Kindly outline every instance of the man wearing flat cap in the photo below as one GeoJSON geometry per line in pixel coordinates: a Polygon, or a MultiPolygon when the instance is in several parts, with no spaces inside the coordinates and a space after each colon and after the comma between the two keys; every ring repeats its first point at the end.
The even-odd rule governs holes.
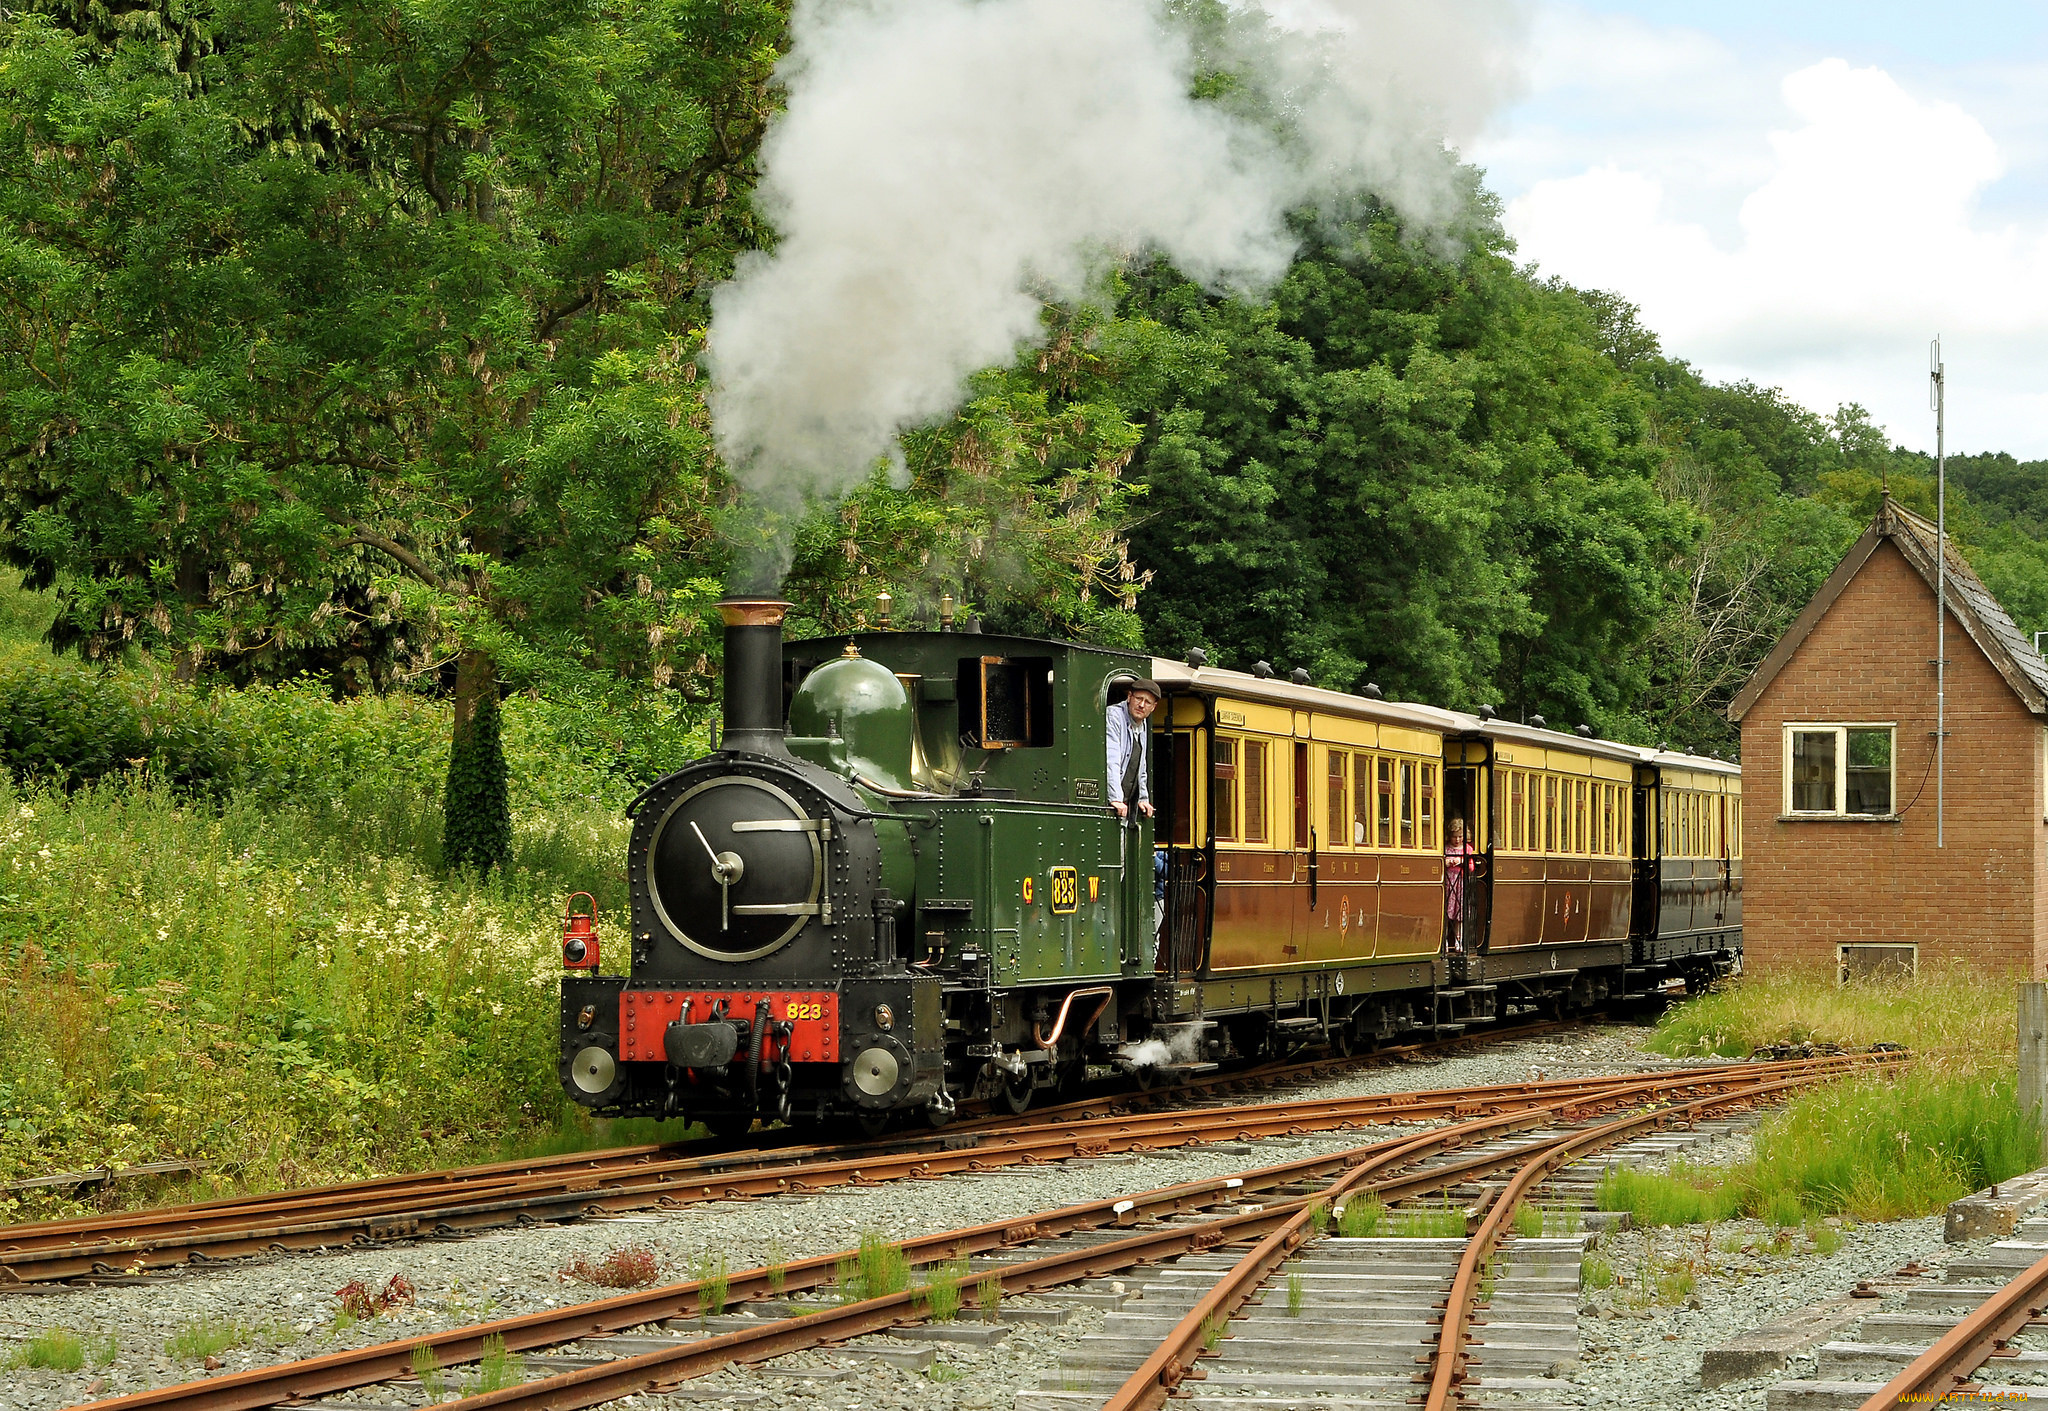
{"type": "Polygon", "coordinates": [[[1147,678],[1128,681],[1128,694],[1108,706],[1106,721],[1107,749],[1107,784],[1109,803],[1119,818],[1128,818],[1133,804],[1144,817],[1153,817],[1154,809],[1149,797],[1149,718],[1163,697],[1158,683],[1147,678]]]}

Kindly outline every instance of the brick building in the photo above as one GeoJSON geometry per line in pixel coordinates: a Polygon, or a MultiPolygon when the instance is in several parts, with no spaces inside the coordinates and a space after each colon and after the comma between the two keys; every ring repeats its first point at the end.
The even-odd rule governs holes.
{"type": "Polygon", "coordinates": [[[1745,964],[1755,970],[1803,968],[1850,974],[1908,972],[1960,958],[1983,973],[2042,978],[2048,971],[2048,781],[2044,774],[2044,723],[2048,723],[2048,664],[1956,552],[1949,550],[1944,848],[1936,848],[1935,525],[1886,499],[1878,515],[1729,707],[1742,732],[1745,964]]]}

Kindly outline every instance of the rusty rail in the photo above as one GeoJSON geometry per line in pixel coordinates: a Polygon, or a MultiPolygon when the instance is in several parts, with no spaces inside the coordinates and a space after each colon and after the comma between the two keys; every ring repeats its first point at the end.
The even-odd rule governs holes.
{"type": "Polygon", "coordinates": [[[1914,1403],[1932,1405],[1943,1401],[1948,1395],[1967,1390],[1974,1372],[2011,1338],[2048,1309],[2048,1258],[2044,1258],[2010,1281],[1862,1404],[1860,1411],[1890,1411],[1910,1397],[1914,1403]]]}
{"type": "MultiPolygon", "coordinates": [[[[1368,1175],[1476,1140],[1535,1126],[1562,1116],[1703,1086],[1726,1087],[1733,1074],[1708,1082],[1691,1074],[1609,1078],[1607,1090],[1554,1095],[1550,1101],[1350,1150],[1297,1159],[1226,1176],[905,1241],[901,1248],[913,1264],[1051,1238],[1077,1230],[1138,1223],[1209,1206],[1247,1191],[1264,1191],[1306,1178],[1350,1171],[1347,1190],[1368,1175]]],[[[566,1308],[126,1396],[94,1405],[124,1411],[251,1411],[290,1398],[318,1396],[403,1375],[410,1370],[415,1348],[426,1347],[445,1365],[477,1359],[487,1338],[500,1338],[508,1351],[523,1351],[699,1312],[701,1284],[689,1283],[622,1295],[566,1308]]],[[[733,1360],[752,1361],[893,1324],[911,1315],[904,1296],[856,1304],[613,1364],[548,1379],[471,1402],[480,1407],[526,1390],[541,1399],[520,1404],[558,1408],[590,1406],[622,1394],[619,1378],[641,1377],[634,1390],[660,1385],[733,1360]],[[701,1352],[711,1363],[689,1361],[701,1352]]],[[[1267,1236],[1331,1197],[1327,1192],[1266,1205],[1265,1209],[1160,1231],[1005,1268],[1005,1288],[1015,1292],[1152,1261],[1174,1253],[1267,1236]]],[[[1382,1178],[1371,1188],[1390,1199],[1433,1190],[1525,1160],[1530,1147],[1382,1178]]],[[[845,1252],[794,1262],[781,1271],[784,1288],[812,1288],[832,1280],[845,1252]]],[[[725,1295],[736,1303],[762,1297],[772,1291],[768,1269],[732,1274],[725,1295]]],[[[1768,1065],[1819,1077],[1840,1069],[1831,1063],[1768,1065]]]]}
{"type": "MultiPolygon", "coordinates": [[[[1490,1169],[1519,1166],[1503,1194],[1491,1202],[1481,1224],[1467,1244],[1446,1303],[1425,1411],[1446,1411],[1462,1374],[1473,1299],[1482,1267],[1525,1193],[1551,1172],[1583,1152],[1680,1117],[1757,1098],[1840,1074],[1838,1068],[1769,1081],[1631,1117],[1510,1152],[1428,1170],[1435,1189],[1490,1169]]],[[[1158,1411],[1212,1341],[1215,1328],[1235,1314],[1306,1239],[1317,1207],[1334,1208],[1363,1183],[1368,1171],[1356,1170],[1330,1189],[1309,1199],[1293,1217],[1267,1236],[1194,1305],[1149,1357],[1104,1404],[1104,1411],[1158,1411]]],[[[1421,1193],[1416,1180],[1372,1182],[1373,1193],[1396,1199],[1421,1193]]]]}
{"type": "MultiPolygon", "coordinates": [[[[1219,1139],[1291,1134],[1375,1122],[1465,1116],[1571,1094],[1604,1092],[1620,1079],[1609,1077],[1421,1093],[1338,1098],[1227,1109],[1131,1114],[1025,1126],[943,1138],[907,1151],[834,1148],[736,1161],[730,1158],[636,1161],[621,1169],[564,1168],[505,1176],[492,1169],[472,1184],[426,1182],[407,1188],[305,1193],[291,1202],[146,1212],[0,1229],[0,1281],[51,1281],[104,1271],[173,1266],[199,1256],[218,1259],[288,1248],[312,1248],[506,1225],[520,1218],[780,1194],[911,1177],[930,1177],[1003,1165],[1219,1139]]],[[[1630,1081],[1681,1084],[1772,1068],[1768,1063],[1625,1077],[1630,1081]]]]}

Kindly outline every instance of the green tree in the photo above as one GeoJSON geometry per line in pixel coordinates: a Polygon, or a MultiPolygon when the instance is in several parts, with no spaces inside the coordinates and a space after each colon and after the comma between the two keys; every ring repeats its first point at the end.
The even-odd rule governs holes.
{"type": "Polygon", "coordinates": [[[1663,598],[1669,558],[1696,530],[1692,513],[1656,493],[1645,397],[1603,345],[1641,340],[1604,308],[1514,270],[1488,198],[1467,171],[1469,213],[1455,258],[1425,248],[1378,203],[1300,223],[1305,249],[1268,305],[1206,296],[1164,267],[1134,278],[1124,314],[1152,318],[1178,335],[1173,373],[1139,460],[1146,518],[1133,535],[1139,561],[1159,574],[1142,607],[1156,648],[1177,652],[1199,644],[1239,667],[1263,657],[1344,690],[1374,681],[1391,694],[1469,708],[1484,703],[1569,724],[1626,725],[1646,682],[1640,646],[1663,598]]]}
{"type": "Polygon", "coordinates": [[[491,726],[500,685],[635,675],[686,688],[707,680],[712,629],[703,608],[723,568],[710,518],[727,492],[712,456],[695,366],[705,292],[760,235],[746,200],[784,14],[772,0],[584,0],[525,7],[456,0],[397,7],[371,0],[224,0],[181,25],[198,39],[110,36],[73,16],[22,18],[8,28],[0,58],[0,518],[10,560],[63,596],[54,642],[100,657],[132,643],[256,675],[360,663],[364,685],[456,660],[449,857],[487,865],[502,856],[503,764],[491,726]]]}

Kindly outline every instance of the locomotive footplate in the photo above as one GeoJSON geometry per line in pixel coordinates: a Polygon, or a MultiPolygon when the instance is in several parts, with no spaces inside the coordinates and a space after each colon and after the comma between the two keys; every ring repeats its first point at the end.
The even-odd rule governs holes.
{"type": "Polygon", "coordinates": [[[833,990],[747,990],[627,989],[619,1000],[621,1056],[626,1062],[673,1062],[686,1067],[721,1067],[740,1054],[741,1042],[764,1063],[783,1058],[783,1037],[776,1037],[774,1054],[761,1054],[759,1020],[788,1025],[786,1059],[792,1063],[839,1061],[839,994],[833,990]]]}

